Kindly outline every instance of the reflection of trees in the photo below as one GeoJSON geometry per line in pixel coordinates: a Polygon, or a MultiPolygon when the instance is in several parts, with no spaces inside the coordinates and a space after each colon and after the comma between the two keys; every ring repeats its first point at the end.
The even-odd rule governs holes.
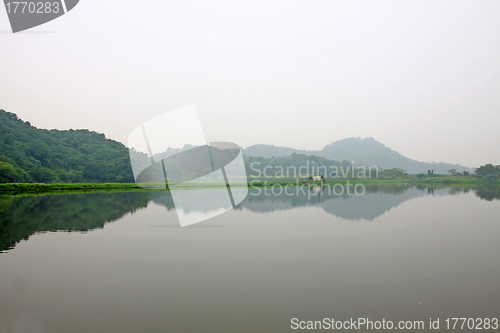
{"type": "MultiPolygon", "coordinates": [[[[0,251],[11,249],[19,242],[38,232],[57,231],[74,231],[83,232],[97,228],[101,228],[108,222],[114,221],[129,213],[145,207],[151,201],[170,210],[175,208],[169,191],[145,191],[143,192],[92,193],[26,196],[0,196],[0,251]]],[[[288,191],[294,194],[290,196],[285,194],[273,195],[269,187],[267,196],[261,187],[261,195],[256,195],[256,189],[250,189],[250,194],[236,209],[246,209],[257,212],[271,212],[279,210],[288,210],[303,206],[320,206],[327,213],[353,220],[362,219],[371,220],[404,202],[413,198],[429,194],[444,195],[467,193],[472,190],[478,197],[490,201],[500,198],[500,187],[469,188],[463,187],[427,187],[423,186],[407,187],[400,185],[366,185],[366,193],[362,196],[350,196],[345,193],[339,196],[327,191],[304,187],[304,191],[297,192],[297,187],[289,187],[288,191]]],[[[183,207],[186,211],[191,211],[193,207],[183,207]]],[[[187,190],[200,192],[205,190],[187,190]]]]}
{"type": "Polygon", "coordinates": [[[464,193],[464,194],[469,192],[470,189],[468,188],[450,188],[448,192],[448,194],[453,195],[461,194],[464,193]]]}
{"type": "Polygon", "coordinates": [[[500,188],[496,187],[485,187],[481,188],[478,188],[474,190],[476,195],[482,199],[484,199],[488,201],[492,201],[494,199],[500,199],[500,188]]]}
{"type": "Polygon", "coordinates": [[[0,197],[0,251],[11,249],[20,241],[38,232],[55,231],[78,231],[82,232],[97,228],[102,228],[104,224],[118,219],[127,213],[146,207],[148,202],[165,191],[159,192],[133,192],[111,193],[98,193],[30,196],[14,197],[0,197]]]}
{"type": "Polygon", "coordinates": [[[365,185],[366,191],[366,193],[383,193],[397,195],[401,195],[405,193],[408,189],[408,187],[404,185],[398,184],[383,184],[379,185],[365,185]]]}

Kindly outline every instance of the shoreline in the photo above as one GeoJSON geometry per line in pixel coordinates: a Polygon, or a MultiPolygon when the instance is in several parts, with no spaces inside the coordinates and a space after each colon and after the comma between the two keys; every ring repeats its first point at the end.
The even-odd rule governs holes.
{"type": "MultiPolygon", "coordinates": [[[[340,184],[348,184],[379,185],[419,186],[454,186],[458,185],[471,186],[500,186],[500,180],[486,182],[480,178],[472,177],[455,177],[446,176],[442,177],[430,177],[426,179],[415,179],[411,178],[403,179],[339,179],[322,181],[312,181],[292,179],[283,180],[277,179],[254,179],[236,186],[261,187],[279,185],[283,186],[287,185],[292,186],[316,186],[340,184]]],[[[146,191],[158,191],[163,189],[153,189],[142,188],[134,183],[51,183],[5,183],[0,185],[0,195],[52,193],[76,193],[99,192],[146,191]]],[[[225,184],[191,183],[187,185],[175,185],[181,188],[189,189],[212,188],[216,188],[225,187],[225,184]]],[[[166,190],[169,190],[168,185],[166,190]]]]}

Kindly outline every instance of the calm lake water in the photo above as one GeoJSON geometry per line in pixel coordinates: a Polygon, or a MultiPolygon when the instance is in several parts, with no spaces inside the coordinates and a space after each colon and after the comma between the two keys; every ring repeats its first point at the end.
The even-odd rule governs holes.
{"type": "Polygon", "coordinates": [[[251,190],[246,200],[235,209],[196,225],[180,228],[169,192],[137,192],[49,195],[0,198],[0,332],[293,332],[290,319],[307,320],[366,318],[373,320],[424,320],[427,332],[429,319],[440,319],[440,330],[446,332],[444,319],[451,317],[480,318],[500,318],[500,196],[498,190],[436,188],[372,187],[362,196],[338,196],[321,193],[310,195],[267,195],[251,190]]]}

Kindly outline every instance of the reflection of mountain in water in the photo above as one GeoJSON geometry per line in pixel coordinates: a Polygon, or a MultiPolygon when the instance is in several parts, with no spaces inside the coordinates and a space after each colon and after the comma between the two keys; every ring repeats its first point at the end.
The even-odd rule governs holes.
{"type": "MultiPolygon", "coordinates": [[[[264,213],[271,212],[278,210],[288,210],[300,206],[313,206],[322,207],[325,212],[340,217],[351,220],[372,220],[404,202],[417,197],[428,195],[444,195],[457,193],[463,191],[448,189],[420,188],[401,186],[366,186],[366,193],[360,196],[343,194],[344,195],[336,195],[327,189],[320,191],[313,189],[297,192],[295,190],[289,189],[288,193],[294,192],[293,197],[283,193],[279,195],[266,195],[263,189],[251,189],[248,198],[238,208],[245,208],[251,211],[264,213]]],[[[270,189],[267,193],[271,193],[270,189]]],[[[279,193],[276,189],[275,193],[279,193]]]]}
{"type": "MultiPolygon", "coordinates": [[[[168,211],[175,208],[169,191],[141,191],[142,192],[94,193],[26,196],[0,196],[0,252],[11,249],[22,240],[26,240],[35,233],[51,231],[71,231],[82,232],[103,227],[106,223],[118,220],[125,215],[146,207],[151,202],[166,207],[168,211]]],[[[469,189],[408,188],[403,186],[371,186],[366,188],[366,193],[362,196],[337,196],[326,191],[321,192],[305,190],[296,195],[296,188],[288,188],[295,195],[289,196],[284,194],[266,196],[263,188],[259,196],[256,189],[250,189],[250,194],[236,209],[264,213],[310,206],[322,207],[327,213],[351,220],[365,219],[372,220],[407,200],[426,195],[450,195],[469,191],[469,189]]],[[[496,188],[473,189],[478,197],[488,200],[500,199],[500,190],[496,188]]],[[[186,211],[194,211],[193,207],[181,207],[186,211]]],[[[206,190],[189,190],[201,192],[206,190]]]]}

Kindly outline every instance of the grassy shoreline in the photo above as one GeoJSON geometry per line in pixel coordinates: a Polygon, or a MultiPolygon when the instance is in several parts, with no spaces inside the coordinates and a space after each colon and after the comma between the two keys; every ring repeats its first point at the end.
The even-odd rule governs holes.
{"type": "Polygon", "coordinates": [[[0,194],[6,195],[11,194],[27,194],[50,193],[84,192],[105,191],[121,191],[144,190],[136,185],[135,183],[54,183],[50,184],[42,183],[9,183],[5,184],[0,184],[0,194]]]}
{"type": "MultiPolygon", "coordinates": [[[[109,191],[115,192],[122,191],[153,191],[156,189],[145,189],[138,186],[134,183],[54,183],[50,184],[42,183],[8,183],[4,184],[0,184],[0,194],[22,194],[55,193],[109,191]]],[[[451,185],[480,186],[487,185],[500,186],[500,181],[484,182],[481,178],[471,177],[454,177],[444,176],[442,177],[431,177],[424,179],[411,178],[393,179],[343,179],[327,180],[322,183],[319,181],[309,181],[309,184],[318,186],[323,185],[345,184],[348,182],[352,184],[379,185],[399,185],[403,186],[432,185],[451,185]]],[[[300,186],[304,185],[304,181],[294,179],[292,180],[267,179],[261,180],[253,179],[247,183],[241,182],[241,186],[261,187],[266,186],[281,185],[300,186]]],[[[189,183],[191,184],[175,184],[175,186],[188,189],[201,188],[211,188],[224,187],[225,184],[189,183]]]]}

